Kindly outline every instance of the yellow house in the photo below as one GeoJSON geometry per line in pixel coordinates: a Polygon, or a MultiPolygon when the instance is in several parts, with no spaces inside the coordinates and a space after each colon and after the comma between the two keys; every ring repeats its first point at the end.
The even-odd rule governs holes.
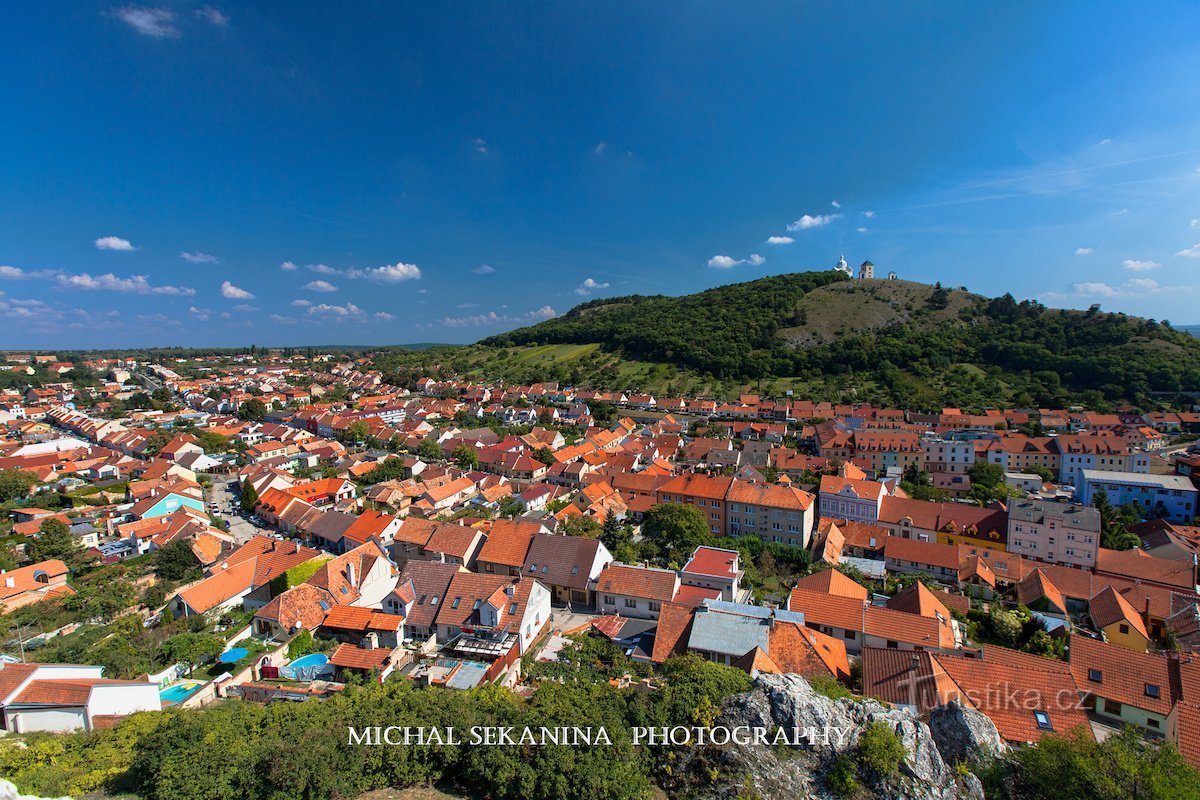
{"type": "Polygon", "coordinates": [[[1111,586],[1107,586],[1089,600],[1089,615],[1093,623],[1103,634],[1105,641],[1115,645],[1139,652],[1147,652],[1151,641],[1144,621],[1134,607],[1118,592],[1111,586]]]}

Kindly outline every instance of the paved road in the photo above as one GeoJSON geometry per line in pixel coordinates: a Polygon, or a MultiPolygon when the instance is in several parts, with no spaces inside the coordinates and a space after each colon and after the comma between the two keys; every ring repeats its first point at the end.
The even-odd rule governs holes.
{"type": "Polygon", "coordinates": [[[263,532],[235,513],[240,509],[239,503],[238,480],[236,475],[211,475],[212,485],[205,495],[205,503],[217,502],[221,510],[215,513],[217,517],[228,522],[230,526],[230,531],[239,545],[244,543],[257,534],[263,532]]]}

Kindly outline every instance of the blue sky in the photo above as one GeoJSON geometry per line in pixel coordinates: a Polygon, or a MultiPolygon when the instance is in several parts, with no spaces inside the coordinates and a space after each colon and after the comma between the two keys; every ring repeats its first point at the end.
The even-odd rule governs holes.
{"type": "Polygon", "coordinates": [[[880,272],[1071,307],[1101,306],[1180,323],[1200,323],[1200,9],[1193,4],[716,3],[240,3],[151,0],[149,4],[60,3],[9,10],[0,37],[0,148],[0,347],[464,342],[561,312],[588,298],[637,293],[682,293],[767,275],[872,260],[880,272]]]}

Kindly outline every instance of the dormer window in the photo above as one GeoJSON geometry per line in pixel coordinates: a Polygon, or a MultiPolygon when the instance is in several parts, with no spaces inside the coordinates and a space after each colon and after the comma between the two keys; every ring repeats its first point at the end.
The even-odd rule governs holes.
{"type": "Polygon", "coordinates": [[[1096,683],[1102,683],[1102,671],[1098,669],[1090,668],[1088,670],[1088,681],[1096,683]]]}
{"type": "Polygon", "coordinates": [[[1145,695],[1150,698],[1158,699],[1160,696],[1160,688],[1158,685],[1150,684],[1145,684],[1145,695]]]}
{"type": "Polygon", "coordinates": [[[459,607],[461,600],[460,596],[454,598],[452,602],[451,608],[456,609],[459,607]]]}
{"type": "Polygon", "coordinates": [[[1054,728],[1047,713],[1043,711],[1033,711],[1036,724],[1039,729],[1053,732],[1054,728]]]}

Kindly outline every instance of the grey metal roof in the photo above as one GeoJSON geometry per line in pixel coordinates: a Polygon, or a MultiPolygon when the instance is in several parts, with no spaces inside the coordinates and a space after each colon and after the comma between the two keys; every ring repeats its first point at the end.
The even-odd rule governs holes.
{"type": "Polygon", "coordinates": [[[698,610],[693,619],[692,628],[688,643],[688,648],[739,657],[758,647],[766,652],[769,646],[768,641],[770,625],[768,620],[739,614],[698,610]]]}

